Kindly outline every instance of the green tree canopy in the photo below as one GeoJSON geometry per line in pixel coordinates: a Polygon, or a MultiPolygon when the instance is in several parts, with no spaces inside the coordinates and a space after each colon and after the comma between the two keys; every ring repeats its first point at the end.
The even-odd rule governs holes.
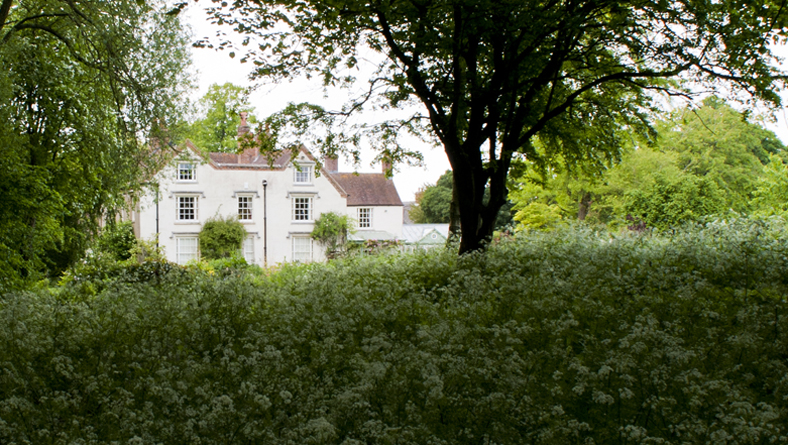
{"type": "Polygon", "coordinates": [[[655,182],[646,190],[637,189],[627,193],[625,197],[626,202],[625,207],[627,214],[651,227],[662,229],[674,228],[685,222],[694,222],[700,220],[703,216],[716,214],[724,210],[725,199],[717,185],[711,178],[685,174],[677,178],[668,179],[660,175],[655,175],[655,182]]]}
{"type": "MultiPolygon", "coordinates": [[[[599,169],[568,168],[559,157],[543,176],[530,169],[517,178],[515,190],[512,195],[518,211],[523,213],[515,218],[525,225],[525,220],[540,222],[532,216],[539,211],[562,215],[562,219],[584,219],[613,226],[624,224],[630,201],[627,194],[642,196],[658,193],[657,175],[662,184],[681,184],[688,186],[695,183],[689,176],[711,180],[723,199],[723,205],[699,206],[694,212],[711,211],[718,212],[730,209],[740,213],[752,212],[763,205],[754,201],[756,190],[764,173],[762,162],[768,163],[773,153],[783,153],[784,147],[774,133],[753,122],[716,97],[709,97],[700,108],[683,108],[656,119],[657,139],[653,146],[636,138],[624,150],[621,162],[610,167],[599,169]],[[531,209],[527,206],[537,203],[541,204],[531,209]]],[[[677,220],[668,218],[671,225],[678,224],[677,220]]],[[[674,215],[691,215],[683,212],[674,212],[674,215]]],[[[679,207],[690,202],[673,203],[679,207]]]]}
{"type": "Polygon", "coordinates": [[[432,185],[427,185],[416,194],[416,204],[411,210],[410,216],[414,223],[449,223],[451,211],[452,191],[452,174],[449,169],[439,178],[436,184],[432,185]]]}
{"type": "Polygon", "coordinates": [[[163,130],[180,119],[181,95],[186,86],[184,68],[189,62],[187,41],[176,15],[168,15],[165,3],[128,0],[101,2],[78,0],[3,0],[0,9],[0,142],[4,152],[0,160],[0,271],[0,289],[17,286],[44,273],[56,274],[82,256],[90,237],[97,232],[99,220],[127,204],[125,198],[137,188],[153,158],[140,141],[144,136],[155,136],[159,142],[158,149],[166,148],[166,135],[163,130]]]}
{"type": "Polygon", "coordinates": [[[762,215],[777,215],[788,216],[788,166],[783,157],[776,155],[770,155],[768,164],[764,166],[763,171],[756,184],[755,198],[753,204],[756,213],[762,215]]]}
{"type": "MultiPolygon", "coordinates": [[[[768,1],[750,2],[692,0],[684,2],[600,1],[545,2],[530,0],[370,0],[280,0],[265,2],[238,0],[219,4],[210,11],[213,20],[234,26],[238,32],[257,39],[245,48],[241,59],[255,62],[255,77],[277,80],[304,74],[318,74],[326,85],[354,82],[347,69],[355,67],[368,47],[382,55],[368,91],[346,105],[340,117],[372,105],[399,107],[420,104],[423,111],[377,126],[377,146],[386,158],[396,161],[407,153],[396,141],[396,135],[406,129],[417,131],[421,122],[445,149],[454,174],[455,197],[462,229],[460,253],[481,248],[492,233],[497,216],[507,197],[506,179],[513,160],[523,156],[539,164],[558,152],[569,162],[601,162],[618,157],[622,131],[648,133],[647,112],[651,108],[652,92],[686,93],[688,87],[665,80],[680,77],[709,85],[722,78],[735,90],[745,90],[757,99],[776,105],[780,103],[775,81],[783,74],[769,44],[784,40],[787,11],[768,1]],[[544,155],[535,148],[538,139],[545,148],[544,155]],[[490,199],[483,198],[489,186],[490,199]]],[[[300,112],[330,124],[334,115],[307,104],[300,112]]],[[[332,151],[342,139],[332,132],[332,137],[313,139],[332,151]]],[[[301,130],[312,130],[315,126],[301,125],[301,130]]]]}
{"type": "Polygon", "coordinates": [[[726,206],[738,212],[748,212],[752,210],[751,205],[758,178],[770,155],[781,151],[785,148],[775,134],[759,125],[749,122],[746,115],[735,110],[717,97],[709,97],[703,101],[703,105],[697,109],[691,108],[680,109],[659,122],[656,127],[659,135],[658,146],[663,150],[678,153],[677,167],[685,172],[711,178],[724,193],[726,206]]]}
{"type": "MultiPolygon", "coordinates": [[[[187,137],[200,149],[209,152],[234,152],[238,151],[237,131],[241,121],[240,116],[241,111],[250,113],[255,109],[249,103],[249,89],[229,83],[221,85],[215,84],[211,85],[206,93],[198,102],[198,113],[199,117],[190,127],[187,137]]],[[[256,122],[254,116],[250,114],[250,123],[256,122]]]]}

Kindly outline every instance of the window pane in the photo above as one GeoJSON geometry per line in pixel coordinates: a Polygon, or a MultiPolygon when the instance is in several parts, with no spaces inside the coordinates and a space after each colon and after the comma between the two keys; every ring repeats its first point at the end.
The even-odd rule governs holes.
{"type": "Polygon", "coordinates": [[[312,198],[302,198],[293,198],[293,215],[292,219],[296,221],[311,221],[311,204],[312,198]]]}
{"type": "Polygon", "coordinates": [[[198,237],[176,237],[176,262],[181,265],[183,265],[198,258],[198,237]]]}
{"type": "Polygon", "coordinates": [[[301,170],[296,169],[294,175],[294,182],[299,183],[307,183],[311,182],[311,172],[312,166],[301,166],[301,170]]]}
{"type": "Polygon", "coordinates": [[[178,180],[194,180],[194,168],[193,164],[189,163],[178,163],[178,180]]]}
{"type": "Polygon", "coordinates": [[[192,196],[177,196],[178,204],[178,220],[196,220],[196,210],[197,198],[192,196]]]}
{"type": "Polygon", "coordinates": [[[238,196],[238,216],[239,220],[252,220],[252,198],[248,196],[238,196]]]}
{"type": "Polygon", "coordinates": [[[357,217],[358,223],[358,228],[372,228],[372,208],[359,208],[357,217]]]}
{"type": "Polygon", "coordinates": [[[312,241],[310,237],[302,236],[295,236],[292,238],[293,254],[293,261],[307,262],[311,261],[312,253],[311,254],[312,241]]]}
{"type": "Polygon", "coordinates": [[[248,264],[254,264],[254,239],[251,237],[247,237],[244,241],[242,249],[243,249],[243,254],[244,258],[248,264]]]}

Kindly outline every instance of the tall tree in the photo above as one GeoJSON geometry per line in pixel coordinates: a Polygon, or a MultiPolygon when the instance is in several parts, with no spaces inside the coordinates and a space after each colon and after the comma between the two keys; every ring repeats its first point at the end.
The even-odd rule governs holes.
{"type": "Polygon", "coordinates": [[[446,171],[438,180],[436,184],[427,185],[416,195],[416,204],[411,210],[411,217],[415,223],[449,223],[450,219],[450,209],[452,198],[452,185],[453,181],[451,171],[446,171]]]}
{"type": "MultiPolygon", "coordinates": [[[[240,112],[252,112],[254,108],[249,103],[249,89],[229,83],[221,85],[215,84],[211,85],[206,93],[198,102],[199,109],[198,113],[199,117],[190,127],[187,137],[200,149],[212,152],[234,152],[238,150],[237,131],[240,121],[240,112]]],[[[256,122],[255,116],[250,116],[249,122],[252,124],[256,122]]]]}
{"type": "MultiPolygon", "coordinates": [[[[701,107],[684,107],[673,112],[656,116],[655,128],[659,134],[653,147],[640,140],[638,149],[627,148],[619,164],[603,170],[567,169],[560,158],[551,166],[548,175],[540,175],[528,170],[515,178],[516,187],[511,195],[519,214],[516,218],[526,226],[532,222],[540,226],[545,218],[537,214],[546,212],[545,216],[558,215],[559,219],[583,219],[590,215],[592,222],[599,222],[614,226],[626,223],[625,217],[634,210],[627,207],[635,196],[656,196],[662,193],[661,199],[668,199],[664,205],[677,207],[696,205],[677,194],[675,203],[671,203],[663,192],[675,186],[685,191],[697,188],[717,196],[717,190],[721,189],[724,205],[696,206],[694,215],[701,216],[707,212],[731,209],[740,213],[749,213],[760,207],[754,203],[755,192],[764,167],[774,153],[783,153],[785,148],[776,135],[716,97],[707,97],[701,107]],[[716,187],[706,187],[706,184],[683,176],[690,176],[714,182],[716,187]]],[[[690,215],[690,212],[675,212],[668,224],[675,224],[679,215],[690,215]]]]}
{"type": "Polygon", "coordinates": [[[80,257],[90,236],[95,233],[101,219],[125,204],[125,198],[136,189],[150,158],[140,139],[153,134],[163,141],[161,131],[180,116],[180,95],[185,85],[184,68],[189,62],[187,41],[176,16],[167,14],[164,3],[129,0],[102,2],[79,0],[3,0],[0,9],[0,131],[3,155],[0,159],[0,265],[0,289],[15,287],[43,272],[56,273],[80,257]]]}
{"type": "Polygon", "coordinates": [[[769,156],[769,162],[763,169],[762,175],[758,179],[753,205],[755,213],[763,216],[774,215],[788,216],[788,165],[785,160],[786,153],[782,153],[782,156],[774,154],[769,156]]]}
{"type": "Polygon", "coordinates": [[[784,40],[787,11],[782,1],[758,0],[754,2],[691,0],[680,2],[631,1],[441,0],[278,0],[265,2],[238,0],[212,8],[213,20],[234,25],[237,32],[257,37],[241,60],[254,60],[256,77],[279,79],[306,73],[319,74],[327,85],[349,81],[346,69],[354,67],[367,47],[385,56],[366,94],[342,110],[349,114],[376,98],[395,108],[418,102],[424,111],[380,127],[383,154],[392,159],[391,134],[422,120],[443,146],[454,173],[454,188],[461,221],[461,253],[481,248],[492,233],[498,211],[507,199],[506,179],[513,159],[524,156],[538,164],[543,161],[533,142],[540,140],[549,155],[559,153],[570,162],[595,162],[618,156],[620,130],[647,132],[645,111],[650,105],[650,92],[659,91],[680,95],[688,90],[665,80],[679,77],[699,82],[729,81],[729,85],[775,105],[781,102],[773,87],[781,72],[769,44],[784,40]],[[487,185],[491,193],[489,201],[483,199],[487,185]]]}
{"type": "Polygon", "coordinates": [[[769,155],[778,153],[785,148],[774,133],[755,123],[750,122],[747,115],[737,111],[717,97],[708,97],[699,108],[681,108],[656,124],[659,137],[658,146],[663,150],[678,153],[677,166],[684,172],[707,177],[714,181],[724,193],[726,206],[736,211],[745,213],[752,210],[751,206],[757,181],[765,164],[769,163],[769,155]]]}

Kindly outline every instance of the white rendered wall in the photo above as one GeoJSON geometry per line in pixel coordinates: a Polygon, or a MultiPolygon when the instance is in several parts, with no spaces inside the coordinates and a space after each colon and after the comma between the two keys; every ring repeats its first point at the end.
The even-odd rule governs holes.
{"type": "Polygon", "coordinates": [[[356,221],[358,218],[358,208],[370,208],[372,211],[372,226],[369,228],[357,228],[357,231],[361,232],[365,230],[384,231],[392,234],[398,239],[402,239],[403,236],[402,231],[404,207],[400,206],[353,206],[348,208],[348,215],[356,221]]]}

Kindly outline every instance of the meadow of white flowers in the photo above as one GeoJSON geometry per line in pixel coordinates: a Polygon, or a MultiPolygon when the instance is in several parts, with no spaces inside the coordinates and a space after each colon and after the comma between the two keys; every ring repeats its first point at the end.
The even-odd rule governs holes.
{"type": "Polygon", "coordinates": [[[492,245],[487,252],[458,258],[451,251],[352,258],[321,264],[287,267],[268,275],[239,267],[220,270],[190,269],[153,262],[74,279],[56,288],[0,296],[0,443],[11,444],[258,444],[458,444],[625,444],[752,444],[788,442],[788,240],[783,222],[739,221],[672,233],[616,236],[578,228],[550,234],[531,233],[492,245]]]}

